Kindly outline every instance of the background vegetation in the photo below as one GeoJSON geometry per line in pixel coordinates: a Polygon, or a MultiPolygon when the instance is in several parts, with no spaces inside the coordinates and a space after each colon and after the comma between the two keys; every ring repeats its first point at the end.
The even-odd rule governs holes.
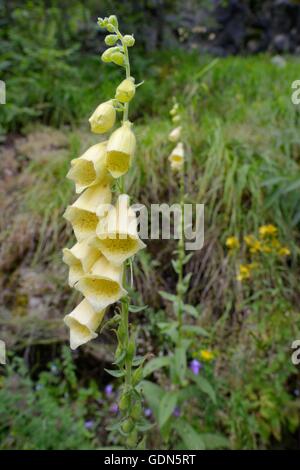
{"type": "MultiPolygon", "coordinates": [[[[138,143],[137,165],[129,178],[131,194],[143,204],[177,201],[177,183],[170,172],[167,158],[170,147],[166,138],[170,129],[169,111],[174,95],[181,105],[188,133],[189,153],[187,184],[190,201],[205,203],[205,246],[195,253],[184,268],[192,274],[186,301],[195,307],[185,317],[185,324],[205,328],[209,336],[200,336],[193,330],[189,361],[196,359],[202,364],[198,376],[212,383],[212,391],[187,397],[173,419],[186,418],[194,428],[208,436],[213,433],[224,437],[214,442],[207,438],[207,447],[229,447],[233,449],[299,448],[300,374],[291,361],[291,343],[300,336],[299,301],[300,148],[299,127],[299,108],[291,103],[291,83],[299,77],[299,58],[290,56],[274,60],[270,54],[214,59],[176,44],[176,15],[174,21],[174,44],[172,48],[145,52],[146,24],[150,17],[154,28],[162,19],[155,15],[156,1],[150,4],[138,10],[128,2],[114,10],[134,33],[141,48],[132,59],[137,81],[146,80],[138,90],[133,107],[138,143]],[[278,230],[278,240],[291,251],[289,256],[280,256],[276,250],[251,252],[243,237],[252,233],[258,238],[259,227],[272,223],[278,230]],[[236,281],[239,264],[257,263],[250,279],[236,281]],[[233,250],[225,246],[228,236],[237,236],[241,246],[233,250]],[[203,358],[203,350],[212,352],[213,358],[203,358]]],[[[61,248],[72,243],[70,227],[66,226],[62,214],[72,197],[72,186],[65,177],[70,160],[98,140],[88,130],[87,119],[98,103],[107,98],[120,80],[119,71],[112,66],[101,67],[99,52],[104,39],[96,28],[95,16],[103,16],[108,12],[106,2],[52,2],[8,2],[1,5],[4,17],[1,33],[1,77],[7,84],[7,104],[1,107],[0,196],[0,284],[0,338],[6,341],[9,365],[2,367],[0,383],[0,449],[57,449],[94,448],[121,444],[114,432],[105,430],[118,411],[115,406],[118,382],[105,374],[113,356],[114,344],[109,331],[71,355],[67,346],[67,332],[61,320],[80,300],[67,286],[67,273],[61,259],[61,248]]],[[[131,314],[131,320],[139,329],[139,354],[166,355],[172,344],[160,326],[172,319],[172,304],[158,292],[175,293],[176,277],[170,262],[176,242],[148,241],[148,248],[140,254],[135,265],[136,305],[147,303],[147,310],[131,314]]],[[[179,437],[159,435],[155,426],[149,431],[148,448],[187,448],[179,437]]],[[[168,387],[168,377],[162,369],[149,374],[153,383],[168,387]]],[[[155,424],[155,402],[145,404],[145,418],[155,424]]],[[[165,11],[176,14],[173,3],[164,2],[165,11]]]]}

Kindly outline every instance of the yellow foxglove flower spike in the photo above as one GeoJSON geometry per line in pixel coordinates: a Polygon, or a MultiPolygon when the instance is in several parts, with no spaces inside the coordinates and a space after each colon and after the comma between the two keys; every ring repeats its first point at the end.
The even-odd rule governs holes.
{"type": "Polygon", "coordinates": [[[115,97],[119,102],[124,103],[130,102],[133,97],[134,97],[135,93],[135,88],[134,79],[133,77],[129,77],[121,82],[119,86],[117,87],[115,97]]]}
{"type": "Polygon", "coordinates": [[[71,206],[68,206],[63,216],[67,220],[71,223],[76,237],[79,242],[95,234],[95,232],[98,222],[98,218],[96,214],[97,207],[100,205],[110,204],[112,195],[109,185],[105,186],[98,185],[87,189],[71,206]]]}
{"type": "Polygon", "coordinates": [[[136,143],[136,139],[134,134],[131,129],[132,123],[126,121],[120,128],[113,132],[109,139],[107,147],[107,152],[106,165],[107,169],[115,179],[123,175],[129,170],[135,150],[136,143]]]}
{"type": "Polygon", "coordinates": [[[107,142],[103,142],[90,147],[81,157],[71,160],[71,168],[66,176],[75,182],[76,193],[80,193],[85,189],[99,183],[106,184],[111,181],[111,177],[106,168],[106,148],[107,142]]]}
{"type": "Polygon", "coordinates": [[[96,261],[100,256],[101,254],[98,249],[94,246],[89,245],[90,241],[91,240],[87,239],[81,242],[77,242],[71,249],[65,248],[63,250],[63,260],[69,267],[69,284],[72,288],[76,282],[86,273],[87,273],[96,261]]]}
{"type": "Polygon", "coordinates": [[[181,132],[181,126],[178,126],[170,132],[169,137],[169,141],[173,142],[177,142],[180,138],[181,132]]]}
{"type": "MultiPolygon", "coordinates": [[[[129,207],[129,195],[123,194],[119,196],[115,209],[114,206],[108,213],[106,217],[100,220],[96,230],[97,237],[93,241],[94,245],[98,248],[109,261],[117,265],[121,265],[124,261],[132,256],[145,247],[145,245],[140,239],[137,232],[137,220],[135,212],[129,207]]],[[[98,215],[102,215],[99,211],[98,215]]]]}
{"type": "Polygon", "coordinates": [[[116,111],[113,105],[113,100],[108,101],[103,103],[99,105],[89,119],[89,122],[91,127],[91,131],[95,133],[100,134],[104,133],[110,130],[114,126],[116,118],[116,111]]]}
{"type": "Polygon", "coordinates": [[[100,310],[118,301],[122,297],[128,293],[122,286],[123,266],[116,266],[112,264],[102,255],[93,266],[90,273],[82,277],[75,286],[86,298],[95,310],[100,310]]]}
{"type": "Polygon", "coordinates": [[[65,324],[69,327],[70,331],[70,346],[73,350],[80,346],[97,337],[97,333],[94,332],[98,328],[102,321],[105,313],[104,309],[95,312],[92,307],[87,300],[84,299],[72,312],[64,317],[65,324]]]}

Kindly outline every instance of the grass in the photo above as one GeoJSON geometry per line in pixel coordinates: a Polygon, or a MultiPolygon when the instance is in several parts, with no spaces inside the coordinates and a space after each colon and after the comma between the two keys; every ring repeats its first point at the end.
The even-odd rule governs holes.
{"type": "MultiPolygon", "coordinates": [[[[215,60],[179,52],[171,54],[163,52],[132,64],[138,79],[147,79],[138,90],[132,114],[137,121],[136,130],[138,145],[136,164],[126,182],[136,200],[146,204],[176,200],[177,183],[170,171],[167,159],[170,147],[166,137],[171,128],[168,113],[175,95],[183,108],[189,152],[187,183],[190,201],[205,203],[205,247],[194,254],[187,267],[193,274],[188,298],[189,304],[200,305],[201,316],[195,321],[211,333],[204,345],[216,351],[217,358],[214,371],[211,365],[205,365],[205,372],[213,376],[219,399],[216,406],[203,402],[205,413],[199,417],[208,432],[217,429],[230,437],[232,448],[266,448],[278,445],[295,447],[295,433],[298,425],[299,400],[293,391],[299,390],[299,374],[290,361],[290,343],[300,335],[298,275],[300,204],[299,188],[300,167],[299,109],[291,103],[291,84],[297,77],[300,61],[296,58],[287,57],[284,69],[274,65],[268,55],[245,58],[237,57],[215,60]],[[230,257],[224,243],[228,236],[235,235],[242,241],[244,235],[257,232],[259,226],[268,223],[277,225],[280,238],[291,249],[291,256],[286,260],[277,261],[270,271],[265,258],[261,271],[251,282],[240,285],[235,282],[235,267],[248,258],[244,250],[230,257]],[[207,74],[200,73],[208,66],[207,74]]],[[[56,136],[50,145],[44,141],[52,129],[37,127],[26,120],[23,132],[29,136],[40,130],[41,147],[35,153],[32,144],[26,148],[10,144],[16,149],[15,158],[19,166],[13,181],[5,180],[9,223],[4,229],[5,250],[9,253],[9,243],[18,245],[18,237],[9,238],[9,231],[15,231],[21,213],[33,222],[32,227],[25,226],[22,235],[31,238],[22,254],[4,266],[4,286],[15,293],[3,301],[9,316],[37,316],[38,309],[33,306],[32,298],[44,298],[44,294],[37,292],[31,295],[21,289],[25,272],[42,270],[50,286],[50,301],[45,307],[45,318],[61,318],[77,301],[68,288],[66,271],[61,262],[61,248],[67,244],[71,246],[71,232],[61,215],[74,196],[72,186],[65,177],[70,160],[98,140],[89,132],[86,119],[98,102],[110,95],[119,79],[112,67],[100,77],[101,66],[98,60],[88,58],[80,62],[80,93],[65,101],[67,82],[52,104],[51,123],[59,125],[66,142],[55,148],[56,136]],[[21,302],[16,300],[25,294],[25,302],[21,302]]],[[[175,245],[171,242],[149,241],[147,252],[141,254],[135,269],[137,289],[150,310],[136,321],[143,324],[146,345],[140,344],[141,353],[147,347],[157,355],[161,342],[155,323],[169,314],[168,306],[157,293],[161,290],[173,292],[175,280],[169,261],[175,245]]],[[[103,340],[85,351],[100,359],[107,340],[103,340]]],[[[12,344],[18,340],[11,332],[12,344]]],[[[45,112],[42,119],[49,120],[45,112]]]]}

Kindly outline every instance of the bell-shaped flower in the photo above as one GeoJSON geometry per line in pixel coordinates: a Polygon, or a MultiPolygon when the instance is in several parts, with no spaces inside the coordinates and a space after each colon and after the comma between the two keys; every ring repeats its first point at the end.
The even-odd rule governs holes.
{"type": "Polygon", "coordinates": [[[134,97],[135,93],[135,88],[134,79],[133,77],[129,77],[121,82],[119,86],[117,87],[115,97],[119,102],[126,103],[128,102],[134,97]]]}
{"type": "Polygon", "coordinates": [[[177,172],[181,171],[184,165],[184,161],[183,159],[180,161],[171,161],[171,167],[172,171],[177,172]]]}
{"type": "Polygon", "coordinates": [[[106,150],[107,142],[102,142],[92,146],[81,156],[71,161],[71,168],[66,176],[75,182],[76,193],[81,193],[83,190],[96,184],[106,184],[111,181],[111,177],[107,171],[106,166],[106,150]]]}
{"type": "MultiPolygon", "coordinates": [[[[96,232],[97,237],[93,241],[94,245],[99,249],[108,260],[117,265],[121,265],[124,261],[134,255],[141,249],[145,247],[145,244],[139,238],[137,230],[137,220],[135,212],[129,207],[129,195],[123,194],[119,196],[116,207],[112,207],[105,217],[100,219],[96,232]]],[[[101,218],[101,206],[99,206],[97,213],[101,218]]]]}
{"type": "Polygon", "coordinates": [[[176,162],[177,163],[183,163],[184,159],[184,150],[183,145],[180,141],[176,146],[171,153],[169,157],[169,162],[170,160],[171,164],[176,162]]]}
{"type": "Polygon", "coordinates": [[[96,312],[85,298],[72,312],[64,317],[64,323],[69,327],[70,331],[70,345],[71,349],[75,349],[79,346],[86,343],[91,340],[97,337],[97,333],[94,331],[98,328],[102,321],[106,310],[102,309],[97,311],[96,312]]]}
{"type": "Polygon", "coordinates": [[[131,128],[132,124],[127,120],[120,128],[113,132],[109,139],[107,146],[106,168],[115,179],[123,175],[129,170],[134,154],[136,143],[136,139],[134,134],[131,128]]]}
{"type": "Polygon", "coordinates": [[[98,249],[91,245],[90,244],[90,239],[86,239],[81,242],[77,242],[71,249],[65,248],[63,250],[63,260],[69,267],[69,284],[72,288],[76,282],[86,273],[90,271],[91,268],[96,261],[101,255],[98,249]]]}
{"type": "Polygon", "coordinates": [[[123,266],[116,266],[111,263],[103,256],[101,256],[92,267],[90,273],[82,277],[75,286],[86,298],[95,310],[100,310],[107,307],[107,306],[116,302],[122,297],[127,294],[126,290],[122,287],[123,271],[123,266]]]}
{"type": "Polygon", "coordinates": [[[171,131],[168,137],[171,142],[176,142],[180,139],[181,131],[181,126],[179,126],[177,127],[171,131]]]}
{"type": "Polygon", "coordinates": [[[100,205],[102,207],[110,204],[112,195],[111,194],[110,186],[97,185],[87,189],[71,206],[68,206],[63,216],[67,220],[71,223],[76,237],[79,242],[95,234],[95,232],[98,222],[98,218],[96,214],[97,207],[100,205]]]}
{"type": "Polygon", "coordinates": [[[116,118],[116,111],[113,105],[113,100],[108,101],[103,103],[99,105],[89,119],[91,127],[91,131],[98,134],[104,133],[110,130],[114,126],[116,118]]]}

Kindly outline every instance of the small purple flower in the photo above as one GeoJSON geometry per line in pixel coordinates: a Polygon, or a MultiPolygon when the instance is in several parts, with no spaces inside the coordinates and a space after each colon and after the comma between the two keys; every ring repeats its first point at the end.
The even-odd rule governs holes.
{"type": "Polygon", "coordinates": [[[175,407],[174,412],[173,410],[173,414],[175,417],[179,417],[181,413],[180,409],[179,407],[175,407]]]}
{"type": "Polygon", "coordinates": [[[111,405],[109,409],[112,413],[117,414],[118,412],[118,405],[115,403],[111,405]]]}
{"type": "Polygon", "coordinates": [[[201,367],[202,369],[202,365],[197,359],[193,359],[190,363],[190,368],[194,375],[198,375],[200,371],[201,367]]]}
{"type": "Polygon", "coordinates": [[[108,384],[107,386],[106,384],[104,391],[105,389],[105,394],[108,398],[109,397],[113,394],[113,386],[112,384],[108,384]]]}
{"type": "Polygon", "coordinates": [[[89,430],[93,428],[94,426],[94,421],[90,420],[87,420],[85,423],[85,428],[89,430]]]}
{"type": "Polygon", "coordinates": [[[152,414],[152,410],[150,408],[146,408],[144,411],[144,415],[147,417],[150,417],[152,414]]]}
{"type": "Polygon", "coordinates": [[[300,391],[297,389],[294,390],[294,395],[298,397],[299,397],[300,393],[300,391]]]}

